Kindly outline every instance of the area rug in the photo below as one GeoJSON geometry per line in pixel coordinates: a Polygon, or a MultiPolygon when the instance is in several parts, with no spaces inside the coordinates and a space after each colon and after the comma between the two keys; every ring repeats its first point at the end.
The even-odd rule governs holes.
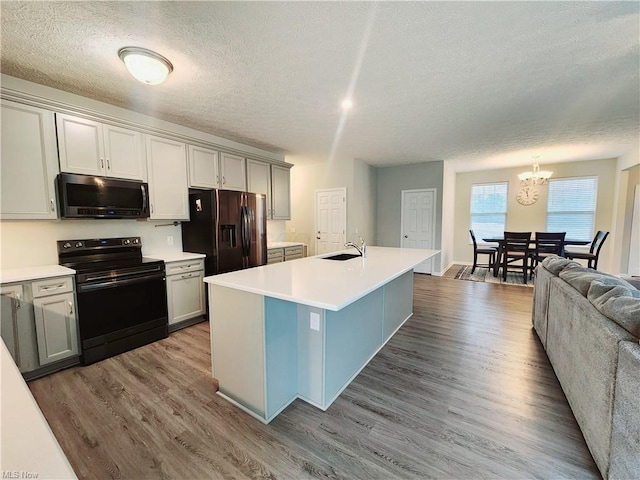
{"type": "Polygon", "coordinates": [[[494,277],[492,269],[481,267],[476,268],[473,274],[471,274],[472,266],[463,266],[454,277],[455,279],[489,283],[504,284],[533,287],[533,279],[529,280],[526,284],[523,284],[522,274],[517,272],[507,272],[507,277],[506,281],[503,281],[501,272],[498,277],[494,277]]]}

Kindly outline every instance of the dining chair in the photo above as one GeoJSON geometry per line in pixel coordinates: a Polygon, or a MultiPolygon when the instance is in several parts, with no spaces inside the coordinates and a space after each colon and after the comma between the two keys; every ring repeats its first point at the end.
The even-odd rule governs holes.
{"type": "Polygon", "coordinates": [[[522,271],[523,275],[523,283],[527,284],[528,264],[530,249],[529,245],[531,237],[531,232],[508,232],[504,231],[504,236],[502,256],[502,269],[503,281],[506,281],[507,273],[509,264],[513,264],[517,262],[522,262],[522,265],[511,265],[522,271]]]}
{"type": "Polygon", "coordinates": [[[536,266],[546,258],[552,255],[564,256],[564,245],[566,234],[566,232],[535,232],[535,242],[534,251],[530,253],[530,258],[531,262],[530,267],[529,278],[532,278],[533,271],[536,266]]]}
{"type": "Polygon", "coordinates": [[[609,233],[608,231],[598,231],[592,241],[589,253],[583,252],[579,252],[567,250],[565,254],[566,257],[572,260],[577,259],[582,259],[587,260],[587,267],[596,270],[598,262],[600,251],[609,233]]]}
{"type": "Polygon", "coordinates": [[[474,256],[473,266],[471,273],[473,274],[477,266],[492,268],[496,260],[497,248],[493,247],[479,248],[477,244],[476,238],[473,230],[469,230],[470,235],[473,242],[474,256]],[[489,255],[488,264],[478,264],[478,255],[485,254],[489,255]]]}

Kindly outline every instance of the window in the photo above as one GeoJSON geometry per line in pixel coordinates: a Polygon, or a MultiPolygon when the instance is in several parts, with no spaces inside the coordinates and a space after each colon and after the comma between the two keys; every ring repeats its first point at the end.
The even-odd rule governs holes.
{"type": "Polygon", "coordinates": [[[471,228],[474,232],[476,237],[480,242],[482,238],[493,237],[502,237],[504,232],[506,221],[508,182],[501,183],[481,184],[476,184],[472,185],[471,199],[471,228]]]}
{"type": "Polygon", "coordinates": [[[593,239],[597,189],[597,177],[579,177],[575,178],[569,178],[549,180],[549,187],[547,209],[546,232],[561,232],[566,231],[566,238],[571,239],[588,241],[593,239]]]}

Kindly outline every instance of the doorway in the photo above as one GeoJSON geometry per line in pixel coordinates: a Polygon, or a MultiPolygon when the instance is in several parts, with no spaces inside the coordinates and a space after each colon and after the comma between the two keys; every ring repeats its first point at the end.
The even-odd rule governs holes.
{"type": "Polygon", "coordinates": [[[341,188],[318,190],[316,192],[316,206],[315,225],[316,235],[315,250],[316,255],[326,253],[343,250],[346,239],[346,188],[341,188]]]}
{"type": "MultiPolygon", "coordinates": [[[[422,189],[420,190],[404,190],[401,192],[402,196],[401,209],[401,248],[433,249],[435,244],[436,189],[422,189]]],[[[433,260],[432,258],[414,267],[414,272],[431,274],[433,269],[433,260]]]]}

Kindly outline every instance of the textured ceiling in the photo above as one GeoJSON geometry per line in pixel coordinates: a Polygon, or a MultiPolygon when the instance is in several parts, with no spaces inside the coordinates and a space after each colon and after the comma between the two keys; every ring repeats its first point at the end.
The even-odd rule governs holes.
{"type": "Polygon", "coordinates": [[[614,157],[638,147],[640,124],[640,15],[638,2],[215,2],[5,2],[0,3],[2,73],[107,102],[250,145],[299,158],[356,158],[377,166],[436,160],[454,160],[458,170],[530,164],[534,155],[540,155],[540,163],[614,157]],[[127,72],[116,54],[119,48],[130,45],[151,48],[172,60],[174,71],[164,85],[153,87],[138,84],[127,72]],[[351,90],[355,107],[341,120],[340,101],[351,90]]]}

